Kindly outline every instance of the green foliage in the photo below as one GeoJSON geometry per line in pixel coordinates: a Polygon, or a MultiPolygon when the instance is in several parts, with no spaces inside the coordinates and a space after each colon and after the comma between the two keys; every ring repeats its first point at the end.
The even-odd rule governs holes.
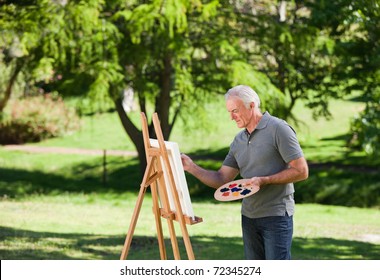
{"type": "Polygon", "coordinates": [[[65,106],[64,102],[60,99],[55,99],[50,95],[46,95],[42,96],[38,96],[17,100],[12,100],[8,105],[3,115],[3,117],[0,123],[0,144],[20,144],[28,142],[37,142],[44,139],[61,136],[76,131],[80,126],[80,122],[74,110],[65,106]]]}
{"type": "Polygon", "coordinates": [[[366,151],[368,155],[376,157],[380,154],[380,82],[380,35],[378,31],[380,27],[380,4],[376,1],[370,1],[362,0],[355,4],[354,9],[355,13],[352,14],[351,19],[354,23],[356,27],[355,33],[356,35],[355,41],[349,44],[345,44],[342,48],[347,51],[353,54],[353,60],[355,63],[348,66],[344,59],[342,67],[348,67],[348,75],[355,78],[354,82],[348,84],[348,88],[352,90],[361,90],[363,93],[363,98],[366,103],[366,109],[356,117],[352,124],[353,143],[361,147],[366,151]]]}
{"type": "MultiPolygon", "coordinates": [[[[6,104],[14,91],[18,96],[22,95],[17,90],[23,91],[28,91],[38,83],[48,83],[54,76],[54,63],[59,51],[55,40],[56,34],[59,34],[60,24],[64,23],[62,16],[60,5],[46,1],[35,1],[34,6],[29,3],[21,3],[18,5],[14,3],[10,3],[0,6],[0,24],[2,28],[0,39],[0,47],[2,54],[0,57],[0,64],[4,65],[6,71],[2,72],[4,76],[1,82],[0,100],[3,104],[2,105],[6,104]]],[[[6,106],[1,106],[1,112],[6,106]]]]}
{"type": "Polygon", "coordinates": [[[350,144],[354,147],[360,146],[367,154],[371,156],[376,157],[380,155],[380,93],[379,89],[371,97],[366,103],[366,109],[362,112],[353,120],[351,128],[353,135],[350,144]]]}
{"type": "Polygon", "coordinates": [[[284,13],[270,1],[259,1],[261,5],[250,4],[251,12],[247,6],[238,7],[241,12],[240,17],[243,32],[242,36],[242,44],[246,50],[249,63],[258,71],[264,73],[283,96],[284,101],[277,106],[276,114],[280,117],[287,119],[300,117],[292,115],[295,104],[301,100],[307,104],[315,112],[315,116],[329,116],[328,103],[329,99],[340,96],[339,88],[333,84],[331,77],[336,58],[334,54],[334,41],[330,39],[328,31],[313,24],[314,13],[309,1],[280,1],[284,8],[284,13]]]}
{"type": "Polygon", "coordinates": [[[379,155],[379,137],[380,131],[379,104],[380,62],[380,50],[379,46],[380,40],[380,6],[378,1],[366,0],[355,1],[349,0],[341,0],[339,1],[331,1],[315,2],[313,5],[314,16],[313,21],[315,25],[330,32],[330,38],[335,41],[334,54],[339,59],[335,62],[332,80],[340,82],[340,89],[344,94],[353,92],[360,93],[361,97],[366,103],[366,109],[352,122],[352,135],[351,146],[356,148],[361,147],[370,155],[379,155]]]}
{"type": "Polygon", "coordinates": [[[284,113],[286,104],[290,101],[286,99],[286,97],[277,87],[272,84],[267,76],[261,72],[256,70],[253,66],[247,63],[240,61],[236,61],[231,64],[231,71],[232,77],[231,84],[245,84],[251,86],[259,94],[261,103],[261,107],[263,111],[267,110],[272,112],[276,112],[276,116],[281,116],[281,112],[284,113]]]}
{"type": "MultiPolygon", "coordinates": [[[[76,95],[89,92],[94,101],[101,104],[109,94],[108,89],[110,84],[118,84],[122,78],[118,64],[114,65],[117,58],[117,52],[114,45],[118,42],[119,37],[115,26],[100,18],[100,14],[104,1],[99,0],[87,1],[69,1],[65,2],[40,0],[23,5],[13,4],[3,5],[0,9],[3,31],[0,40],[0,46],[4,51],[3,61],[8,65],[15,61],[23,61],[23,67],[20,72],[24,74],[25,83],[30,87],[36,86],[45,89],[47,88],[62,92],[68,95],[76,95]],[[61,79],[56,79],[57,75],[61,79]]],[[[7,79],[13,74],[11,69],[7,79]]]]}
{"type": "MultiPolygon", "coordinates": [[[[40,0],[34,2],[6,4],[0,7],[2,33],[0,44],[3,54],[2,61],[6,68],[6,82],[21,69],[20,75],[26,80],[25,85],[42,87],[46,92],[56,90],[65,95],[88,95],[95,104],[94,108],[108,107],[111,102],[119,103],[121,92],[127,88],[133,88],[140,111],[146,112],[155,111],[160,115],[165,139],[169,137],[176,122],[180,117],[185,121],[193,114],[201,124],[207,116],[202,104],[238,83],[251,85],[259,92],[266,110],[275,112],[279,117],[292,118],[295,104],[302,99],[314,112],[314,116],[332,116],[328,105],[331,98],[339,98],[357,89],[364,95],[371,95],[378,83],[379,47],[379,4],[373,0],[305,1],[232,1],[223,0],[203,1],[199,0],[111,1],[98,0],[84,1],[56,1],[40,0]],[[285,6],[283,15],[279,6],[285,6]]],[[[118,110],[126,131],[136,145],[140,131],[127,113],[118,110]]]]}

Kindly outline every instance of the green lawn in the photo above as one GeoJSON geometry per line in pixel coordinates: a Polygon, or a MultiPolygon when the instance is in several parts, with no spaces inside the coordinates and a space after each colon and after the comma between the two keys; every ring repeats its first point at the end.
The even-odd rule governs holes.
{"type": "MultiPolygon", "coordinates": [[[[121,195],[73,194],[54,196],[33,196],[25,200],[15,201],[3,200],[0,204],[0,211],[2,215],[0,230],[0,259],[119,259],[136,198],[135,194],[127,193],[121,195]]],[[[380,259],[380,241],[372,239],[380,236],[379,222],[380,214],[378,210],[304,204],[296,207],[293,249],[293,259],[380,259]]],[[[195,214],[203,218],[204,222],[188,227],[196,259],[243,259],[243,254],[240,227],[240,203],[214,203],[197,201],[192,203],[195,214]]],[[[159,254],[154,219],[152,212],[150,195],[146,195],[136,228],[128,259],[159,259],[159,254]]],[[[163,222],[168,257],[173,260],[166,223],[163,222]]],[[[183,243],[179,237],[182,258],[186,259],[183,243]]],[[[176,233],[181,236],[180,229],[176,223],[176,233]]]]}
{"type": "MultiPolygon", "coordinates": [[[[137,159],[128,157],[108,156],[105,171],[102,156],[47,154],[31,154],[24,152],[8,151],[0,147],[0,259],[118,259],[123,245],[141,180],[137,159]]],[[[310,166],[310,178],[305,182],[296,184],[296,206],[293,259],[380,259],[380,184],[379,159],[369,158],[361,152],[352,152],[345,147],[345,141],[351,117],[363,106],[359,103],[348,101],[335,101],[331,103],[333,116],[331,120],[313,120],[310,110],[297,106],[297,116],[305,123],[295,127],[310,166]],[[330,205],[309,204],[310,200],[330,205]],[[356,205],[363,207],[346,207],[356,205]]],[[[213,198],[213,190],[204,186],[191,176],[187,176],[195,213],[204,219],[203,223],[189,227],[196,259],[243,259],[240,227],[240,203],[217,203],[213,198]]],[[[238,130],[227,114],[222,101],[218,104],[206,104],[211,119],[219,121],[209,123],[208,129],[191,130],[180,123],[174,129],[171,140],[178,143],[182,151],[190,154],[201,166],[217,169],[226,153],[229,144],[238,130]]],[[[85,117],[82,129],[77,133],[61,138],[47,140],[33,145],[101,149],[133,150],[133,146],[123,130],[115,112],[85,117]]],[[[159,255],[155,232],[150,196],[147,195],[133,240],[129,259],[158,259],[159,255]]],[[[163,223],[166,237],[168,237],[166,223],[163,223]]],[[[136,112],[134,118],[138,125],[139,116],[136,112]]],[[[197,123],[190,123],[190,127],[195,127],[197,123]]],[[[171,243],[166,239],[167,248],[171,243]]],[[[170,249],[167,254],[172,258],[170,249]]]]}

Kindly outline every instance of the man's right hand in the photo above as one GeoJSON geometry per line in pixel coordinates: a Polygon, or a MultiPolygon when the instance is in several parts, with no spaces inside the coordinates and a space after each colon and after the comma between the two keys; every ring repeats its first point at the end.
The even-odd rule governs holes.
{"type": "Polygon", "coordinates": [[[183,167],[183,168],[185,171],[189,171],[190,168],[193,164],[194,166],[194,163],[190,157],[185,154],[182,153],[181,155],[181,159],[183,167]]]}

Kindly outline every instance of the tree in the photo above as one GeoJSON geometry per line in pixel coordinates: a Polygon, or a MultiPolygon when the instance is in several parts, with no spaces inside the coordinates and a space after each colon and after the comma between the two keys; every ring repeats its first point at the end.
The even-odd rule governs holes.
{"type": "MultiPolygon", "coordinates": [[[[137,94],[141,112],[147,112],[149,102],[153,101],[155,112],[159,114],[164,138],[168,140],[173,127],[178,117],[188,118],[203,109],[202,103],[210,99],[213,95],[222,93],[236,81],[236,72],[243,67],[249,68],[244,58],[234,26],[236,22],[236,16],[232,6],[225,1],[209,1],[206,5],[199,1],[154,1],[148,4],[139,4],[116,13],[114,17],[119,30],[123,35],[122,46],[119,50],[120,56],[120,65],[124,65],[128,68],[127,84],[134,89],[137,94]]],[[[141,133],[122,108],[120,98],[116,98],[115,103],[121,120],[128,134],[135,144],[142,162],[144,156],[141,138],[141,133]]],[[[251,81],[253,77],[271,89],[267,96],[274,95],[275,89],[265,77],[250,67],[251,81]]],[[[114,97],[121,90],[115,88],[114,97]]],[[[150,124],[150,134],[154,135],[150,124]]]]}
{"type": "Polygon", "coordinates": [[[1,60],[3,68],[3,72],[2,91],[0,97],[0,112],[2,112],[10,98],[14,87],[20,74],[23,74],[25,78],[31,81],[48,78],[52,74],[48,73],[52,70],[49,58],[46,58],[43,53],[45,44],[51,40],[51,33],[45,28],[41,28],[41,22],[47,26],[51,24],[52,14],[54,11],[54,6],[48,6],[45,0],[33,6],[26,1],[20,1],[19,6],[12,4],[12,1],[7,2],[0,7],[0,24],[2,28],[0,40],[1,60]]]}
{"type": "Polygon", "coordinates": [[[366,109],[352,122],[353,143],[357,143],[365,149],[367,153],[377,155],[380,150],[379,132],[380,128],[379,78],[380,52],[379,44],[380,2],[371,0],[354,1],[350,0],[324,1],[288,1],[280,0],[275,2],[264,0],[252,2],[253,1],[235,1],[235,5],[242,18],[237,21],[241,23],[240,29],[245,31],[241,36],[243,45],[247,50],[247,61],[256,65],[256,69],[266,74],[274,85],[286,96],[288,102],[278,107],[276,113],[286,119],[292,117],[292,111],[296,102],[302,99],[313,111],[314,117],[330,115],[328,103],[331,98],[340,98],[351,95],[352,92],[360,93],[366,104],[366,109]]]}
{"type": "MultiPolygon", "coordinates": [[[[22,17],[26,13],[28,18],[36,17],[34,25],[40,27],[40,33],[34,32],[40,43],[28,47],[28,69],[36,69],[32,62],[36,59],[30,54],[41,53],[41,58],[47,66],[53,68],[56,75],[62,75],[63,79],[56,82],[55,86],[64,94],[80,89],[79,94],[86,93],[94,99],[102,100],[111,99],[114,103],[124,128],[136,147],[143,168],[145,160],[141,131],[133,122],[128,113],[123,110],[121,92],[128,87],[132,88],[136,94],[141,112],[149,113],[149,109],[158,112],[165,140],[169,139],[172,129],[179,117],[185,118],[202,109],[199,105],[216,95],[222,93],[241,79],[239,73],[243,70],[247,72],[245,83],[256,82],[268,90],[268,95],[262,95],[263,100],[278,95],[278,90],[272,86],[267,78],[247,64],[243,51],[240,46],[236,30],[236,17],[232,6],[226,1],[210,1],[205,4],[198,0],[165,1],[159,0],[149,2],[143,1],[104,1],[100,0],[82,1],[40,1],[36,4],[22,6],[8,5],[13,13],[3,8],[2,13],[6,14],[7,31],[10,35],[15,29],[28,30],[22,17]],[[28,14],[31,9],[47,15],[28,14]],[[12,17],[16,14],[20,21],[13,22],[12,17]]],[[[21,32],[20,37],[25,38],[28,32],[21,32]]]]}
{"type": "Polygon", "coordinates": [[[354,90],[362,92],[362,97],[366,104],[365,109],[353,120],[351,128],[354,138],[367,154],[374,156],[380,155],[380,36],[379,32],[380,26],[380,3],[377,1],[352,1],[351,11],[348,23],[345,30],[350,35],[348,40],[342,41],[344,53],[349,53],[351,59],[351,63],[343,58],[341,67],[347,69],[347,74],[350,78],[347,83],[347,89],[354,90]]]}
{"type": "Polygon", "coordinates": [[[284,119],[295,118],[292,113],[297,101],[303,100],[307,106],[313,109],[314,116],[329,116],[328,99],[340,97],[339,88],[331,75],[338,60],[334,52],[334,40],[329,36],[328,27],[317,26],[313,21],[314,17],[320,15],[315,13],[313,5],[314,1],[274,1],[262,0],[260,1],[235,1],[240,4],[236,6],[240,13],[241,17],[242,43],[246,48],[248,62],[261,72],[268,76],[272,82],[286,98],[286,102],[277,107],[276,114],[284,119]]]}
{"type": "Polygon", "coordinates": [[[327,1],[315,2],[312,10],[316,13],[313,17],[313,24],[322,29],[329,30],[331,39],[334,40],[334,54],[338,59],[334,67],[332,74],[332,79],[340,84],[340,90],[346,94],[356,93],[361,95],[361,99],[366,103],[365,109],[353,120],[351,128],[352,132],[352,138],[351,143],[360,145],[368,154],[377,155],[380,153],[380,86],[380,35],[379,31],[380,27],[380,1],[366,0],[355,1],[351,0],[340,0],[338,1],[327,1]]]}

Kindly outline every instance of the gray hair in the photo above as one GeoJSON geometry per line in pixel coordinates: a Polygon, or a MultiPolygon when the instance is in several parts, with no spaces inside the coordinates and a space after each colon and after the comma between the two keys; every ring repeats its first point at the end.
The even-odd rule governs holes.
{"type": "Polygon", "coordinates": [[[237,97],[241,99],[246,107],[249,108],[249,103],[254,102],[256,108],[260,108],[260,99],[258,95],[251,87],[244,85],[239,85],[229,89],[225,95],[225,100],[226,100],[231,97],[237,97]]]}

